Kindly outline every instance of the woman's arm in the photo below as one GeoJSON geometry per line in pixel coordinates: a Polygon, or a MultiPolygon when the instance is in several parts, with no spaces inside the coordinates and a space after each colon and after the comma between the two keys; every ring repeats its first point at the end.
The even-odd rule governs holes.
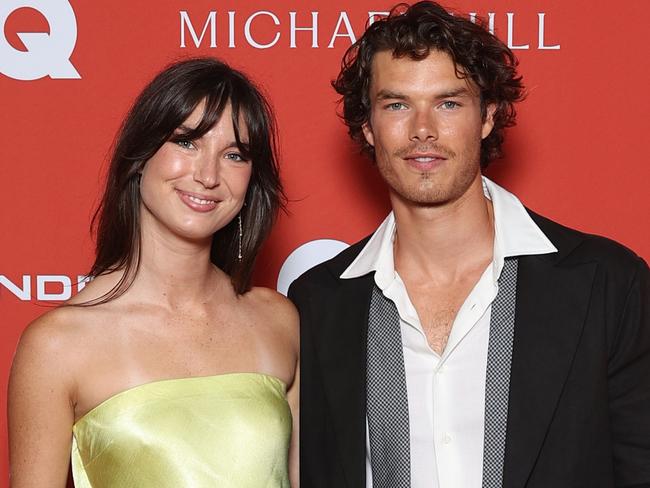
{"type": "Polygon", "coordinates": [[[253,292],[257,300],[256,308],[259,312],[260,322],[268,326],[264,343],[268,350],[264,355],[266,361],[265,365],[269,371],[275,371],[276,376],[283,379],[288,386],[287,397],[292,416],[292,432],[289,450],[289,472],[290,484],[292,488],[299,488],[299,413],[300,379],[299,369],[300,361],[300,332],[298,312],[292,302],[282,295],[273,290],[265,288],[255,288],[253,292]]]}
{"type": "Polygon", "coordinates": [[[293,419],[293,427],[289,455],[289,471],[291,486],[293,488],[299,488],[299,392],[300,386],[299,361],[297,361],[294,379],[293,383],[290,388],[287,396],[293,419]]]}
{"type": "Polygon", "coordinates": [[[8,395],[8,414],[10,461],[10,487],[15,488],[47,487],[56,488],[65,488],[67,479],[71,448],[72,430],[74,419],[73,384],[70,363],[75,351],[70,349],[65,330],[59,319],[61,315],[57,309],[28,326],[20,339],[11,370],[8,395]]]}

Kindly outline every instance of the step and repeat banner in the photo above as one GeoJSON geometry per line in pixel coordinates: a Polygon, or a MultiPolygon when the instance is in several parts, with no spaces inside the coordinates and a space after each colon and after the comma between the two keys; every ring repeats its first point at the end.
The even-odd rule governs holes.
{"type": "MultiPolygon", "coordinates": [[[[0,476],[4,484],[8,473],[5,411],[7,379],[14,350],[21,332],[31,320],[78,291],[93,259],[93,244],[88,224],[100,195],[112,143],[120,123],[137,93],[166,64],[186,57],[213,55],[251,75],[274,104],[279,125],[282,176],[290,202],[259,257],[255,283],[284,291],[298,274],[370,233],[389,211],[386,193],[374,169],[349,140],[337,113],[337,96],[329,84],[337,75],[342,54],[361,35],[366,25],[385,14],[393,4],[384,0],[331,1],[192,0],[134,0],[127,2],[92,2],[76,0],[0,0],[0,181],[0,401],[0,476]]],[[[577,229],[612,237],[650,260],[650,169],[647,159],[650,72],[645,22],[650,5],[644,0],[621,2],[613,9],[603,2],[551,0],[458,0],[444,4],[462,15],[487,19],[490,29],[516,53],[529,95],[519,107],[518,125],[507,133],[506,157],[492,165],[487,174],[520,197],[531,209],[577,229]]]]}

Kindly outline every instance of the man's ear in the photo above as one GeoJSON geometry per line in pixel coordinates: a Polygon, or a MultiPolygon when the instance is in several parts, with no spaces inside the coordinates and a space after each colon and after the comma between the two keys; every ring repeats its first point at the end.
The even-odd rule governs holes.
{"type": "Polygon", "coordinates": [[[492,103],[487,105],[485,117],[482,126],[482,133],[481,138],[484,139],[490,134],[494,126],[494,116],[496,109],[496,104],[492,103]]]}
{"type": "Polygon", "coordinates": [[[366,141],[370,145],[374,147],[374,135],[369,121],[366,121],[362,126],[362,130],[366,141]]]}

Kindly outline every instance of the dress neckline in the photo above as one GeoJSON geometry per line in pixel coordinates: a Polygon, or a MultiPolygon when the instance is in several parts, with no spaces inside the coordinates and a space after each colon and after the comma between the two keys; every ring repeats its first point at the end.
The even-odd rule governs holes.
{"type": "Polygon", "coordinates": [[[114,394],[110,396],[89,410],[73,423],[73,428],[95,412],[114,400],[126,394],[130,393],[158,385],[179,382],[188,382],[204,380],[227,379],[232,379],[236,377],[260,377],[268,379],[278,384],[287,392],[287,386],[285,382],[276,376],[264,373],[256,372],[231,372],[229,373],[223,373],[212,375],[172,378],[156,380],[151,381],[130,387],[114,394]]]}

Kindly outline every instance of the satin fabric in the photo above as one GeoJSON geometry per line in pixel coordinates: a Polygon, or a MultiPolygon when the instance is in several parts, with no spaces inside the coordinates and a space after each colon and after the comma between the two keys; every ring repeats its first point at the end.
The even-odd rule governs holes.
{"type": "Polygon", "coordinates": [[[288,488],[288,449],[291,431],[291,414],[286,398],[286,386],[278,378],[258,373],[235,373],[213,376],[157,381],[132,388],[109,398],[77,421],[73,427],[72,468],[76,488],[179,488],[183,487],[200,488],[214,487],[237,488],[288,488]]]}

